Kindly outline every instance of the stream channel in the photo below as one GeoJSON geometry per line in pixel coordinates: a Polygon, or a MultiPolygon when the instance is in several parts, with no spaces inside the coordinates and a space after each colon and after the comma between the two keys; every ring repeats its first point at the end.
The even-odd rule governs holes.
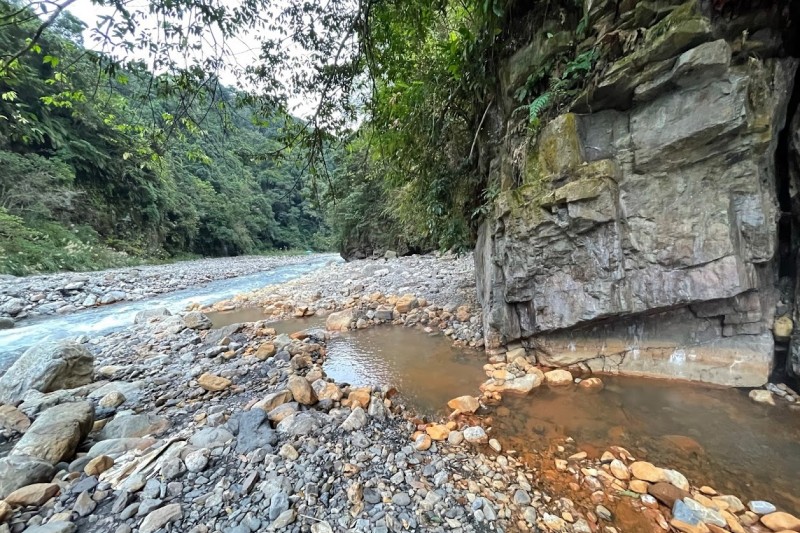
{"type": "Polygon", "coordinates": [[[6,370],[24,350],[40,341],[79,337],[83,335],[92,336],[100,335],[132,324],[135,316],[139,311],[163,306],[173,312],[183,311],[190,303],[209,304],[269,285],[288,281],[318,269],[333,261],[342,261],[338,256],[331,254],[312,255],[307,262],[278,267],[267,271],[239,277],[219,280],[151,298],[134,301],[126,301],[59,316],[51,316],[22,321],[14,329],[0,330],[0,373],[6,370]]]}
{"type": "MultiPolygon", "coordinates": [[[[552,470],[555,450],[569,436],[592,457],[598,457],[611,445],[625,446],[638,459],[681,471],[694,485],[710,485],[721,493],[737,495],[745,501],[764,498],[787,512],[800,513],[800,491],[796,482],[800,469],[800,413],[781,407],[771,407],[753,403],[744,390],[710,387],[667,380],[602,376],[606,388],[591,394],[574,386],[555,389],[543,385],[525,397],[505,396],[501,405],[487,410],[493,417],[493,433],[507,449],[514,450],[543,471],[552,470]]],[[[343,384],[396,387],[405,404],[415,412],[435,419],[448,416],[447,400],[466,394],[477,395],[479,386],[486,378],[482,368],[486,358],[478,350],[453,347],[445,336],[431,336],[420,330],[400,327],[383,326],[333,335],[327,346],[327,358],[323,368],[328,376],[343,384]]],[[[266,319],[259,308],[211,314],[214,327],[266,319]]],[[[279,333],[289,333],[324,326],[324,317],[284,320],[270,324],[279,333]]]]}

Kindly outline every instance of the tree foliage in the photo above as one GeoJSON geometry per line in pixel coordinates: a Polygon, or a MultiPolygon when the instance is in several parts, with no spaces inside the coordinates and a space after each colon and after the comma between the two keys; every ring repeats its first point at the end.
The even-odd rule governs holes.
{"type": "MultiPolygon", "coordinates": [[[[216,97],[198,93],[190,105],[177,94],[155,94],[147,90],[172,75],[154,76],[143,70],[117,70],[112,76],[103,57],[81,46],[82,23],[65,13],[42,33],[30,51],[7,65],[0,82],[0,196],[3,230],[0,234],[0,270],[18,274],[36,271],[104,266],[140,256],[157,257],[186,254],[235,255],[274,249],[307,248],[322,244],[316,235],[322,228],[322,218],[313,207],[301,156],[279,160],[264,155],[281,148],[278,138],[294,119],[276,111],[266,120],[251,120],[252,108],[221,105],[235,102],[240,95],[219,85],[216,97]]],[[[27,21],[0,26],[0,54],[10,55],[23,47],[41,21],[15,3],[0,2],[0,19],[27,13],[27,21]]]]}
{"type": "MultiPolygon", "coordinates": [[[[535,11],[536,6],[562,11],[562,22],[578,25],[583,3],[576,0],[550,0],[532,5],[513,0],[328,0],[324,2],[285,0],[153,0],[143,3],[132,0],[96,0],[103,14],[91,34],[93,45],[106,53],[97,56],[95,68],[113,80],[121,73],[148,71],[159,75],[138,86],[139,92],[171,103],[167,122],[154,112],[146,131],[158,145],[188,129],[204,130],[208,111],[219,104],[243,106],[271,118],[294,103],[304,102],[301,121],[286,117],[275,131],[276,145],[262,146],[261,158],[305,156],[311,195],[324,203],[336,234],[362,230],[364,222],[354,223],[353,212],[376,213],[359,202],[381,198],[381,214],[390,216],[394,242],[401,237],[432,247],[466,249],[471,245],[497,185],[489,181],[488,163],[475,148],[487,115],[500,104],[498,73],[500,62],[514,49],[514,11],[535,11]],[[226,99],[219,81],[224,75],[237,80],[235,98],[226,99]],[[361,168],[363,184],[353,181],[353,168],[361,168]],[[255,48],[255,54],[242,53],[242,44],[255,48]],[[369,163],[365,167],[347,159],[352,157],[369,163]],[[353,207],[345,214],[341,205],[353,207]]],[[[577,54],[572,62],[560,61],[521,88],[512,88],[533,123],[580,87],[578,79],[593,68],[594,56],[577,54]]],[[[227,229],[226,239],[245,247],[247,240],[241,226],[227,229]]],[[[14,55],[0,56],[0,70],[13,68],[14,55]]],[[[208,190],[199,185],[193,194],[202,196],[208,190]]]]}

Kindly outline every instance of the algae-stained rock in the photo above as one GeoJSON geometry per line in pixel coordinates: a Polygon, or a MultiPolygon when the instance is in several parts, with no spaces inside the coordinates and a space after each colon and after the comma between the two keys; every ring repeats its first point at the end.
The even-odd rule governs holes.
{"type": "Polygon", "coordinates": [[[94,358],[84,346],[70,341],[48,341],[33,346],[19,357],[0,379],[0,403],[16,404],[22,401],[26,392],[33,390],[45,393],[62,389],[76,388],[92,382],[94,358]]]}
{"type": "MultiPolygon", "coordinates": [[[[659,23],[661,33],[648,31],[643,43],[617,62],[653,85],[639,102],[626,96],[616,110],[598,111],[593,100],[590,114],[562,116],[544,127],[536,144],[512,144],[503,157],[520,161],[514,169],[525,176],[525,185],[499,194],[492,217],[480,228],[475,255],[479,298],[483,311],[484,343],[490,349],[528,337],[537,346],[537,361],[552,368],[583,364],[592,371],[670,377],[753,388],[765,384],[772,368],[774,345],[771,320],[777,310],[771,297],[775,284],[755,273],[774,258],[777,248],[773,187],[763,183],[776,183],[772,164],[779,131],[783,124],[796,60],[768,59],[742,64],[729,61],[729,43],[711,42],[711,24],[692,1],[659,23]],[[548,127],[561,130],[574,119],[577,135],[548,138],[548,127]],[[557,148],[569,139],[580,149],[557,148]]],[[[599,83],[600,87],[616,75],[621,67],[611,66],[599,83]]]]}
{"type": "Polygon", "coordinates": [[[577,116],[571,113],[566,113],[549,122],[542,131],[538,139],[537,153],[540,172],[544,175],[559,175],[584,163],[583,149],[579,136],[577,116]]]}
{"type": "Polygon", "coordinates": [[[25,434],[13,448],[10,454],[37,458],[54,464],[72,457],[77,447],[90,431],[94,420],[94,410],[92,404],[88,402],[73,402],[59,405],[44,411],[34,422],[25,434]]]}

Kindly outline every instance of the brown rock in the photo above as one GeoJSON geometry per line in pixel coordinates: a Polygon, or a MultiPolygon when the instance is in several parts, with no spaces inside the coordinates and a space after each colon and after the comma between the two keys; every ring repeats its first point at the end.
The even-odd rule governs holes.
{"type": "Polygon", "coordinates": [[[462,413],[474,413],[480,406],[478,399],[472,396],[463,396],[452,399],[448,403],[448,407],[454,410],[458,410],[462,413]]]}
{"type": "Polygon", "coordinates": [[[648,487],[647,492],[668,507],[672,509],[676,500],[682,499],[686,497],[691,497],[691,494],[668,483],[664,482],[658,482],[648,487]]]}
{"type": "Polygon", "coordinates": [[[291,391],[294,400],[304,405],[312,405],[317,402],[317,396],[307,379],[303,377],[295,375],[289,377],[287,388],[291,391]]]}
{"type": "Polygon", "coordinates": [[[23,434],[31,425],[31,421],[27,416],[14,406],[5,404],[7,405],[0,405],[0,429],[9,429],[23,434]]]}
{"type": "Polygon", "coordinates": [[[311,384],[319,400],[325,400],[327,399],[335,401],[340,401],[343,396],[341,389],[334,383],[329,382],[322,379],[317,379],[311,384]]]}
{"type": "Polygon", "coordinates": [[[41,413],[28,430],[12,449],[11,454],[38,458],[53,464],[70,458],[74,453],[77,446],[88,434],[93,425],[94,411],[91,402],[69,402],[52,407],[41,413]]]}
{"type": "Polygon", "coordinates": [[[635,479],[630,481],[629,486],[629,490],[636,492],[640,494],[647,494],[648,492],[649,484],[644,481],[635,479]]]}
{"type": "Polygon", "coordinates": [[[260,360],[265,360],[272,357],[276,354],[277,350],[274,344],[270,343],[263,343],[258,349],[254,356],[260,360]]]}
{"type": "Polygon", "coordinates": [[[711,533],[705,523],[701,522],[695,525],[689,524],[673,518],[670,522],[670,525],[679,531],[683,533],[711,533]]]}
{"type": "Polygon", "coordinates": [[[657,483],[667,481],[667,479],[664,473],[663,469],[655,466],[651,463],[643,461],[638,461],[630,464],[630,470],[634,477],[641,480],[657,483]]]}
{"type": "Polygon", "coordinates": [[[460,306],[456,311],[456,319],[460,322],[466,322],[470,320],[471,315],[469,306],[460,306]]]}
{"type": "Polygon", "coordinates": [[[269,394],[252,406],[252,408],[259,408],[269,413],[271,411],[279,406],[292,401],[293,397],[291,391],[287,390],[284,390],[269,394]]]}
{"type": "Polygon", "coordinates": [[[111,468],[114,464],[114,459],[106,455],[101,455],[94,458],[85,466],[84,471],[88,476],[98,476],[111,468]]]}
{"type": "Polygon", "coordinates": [[[212,392],[221,391],[229,387],[232,383],[230,379],[219,376],[207,372],[198,377],[198,383],[201,388],[212,392]]]}
{"type": "Polygon", "coordinates": [[[800,531],[800,519],[786,512],[775,512],[761,517],[761,523],[773,531],[800,531]]]}
{"type": "Polygon", "coordinates": [[[600,391],[604,388],[604,384],[600,378],[595,377],[591,377],[583,380],[579,383],[579,389],[590,392],[595,392],[600,391]]]}
{"type": "Polygon", "coordinates": [[[622,461],[615,459],[610,464],[610,470],[612,474],[616,478],[620,480],[630,480],[630,473],[628,469],[622,461]]]}
{"type": "Polygon", "coordinates": [[[426,432],[433,440],[437,441],[441,441],[445,440],[449,436],[450,430],[444,425],[434,424],[426,428],[426,432]]]}
{"type": "Polygon", "coordinates": [[[544,373],[545,382],[550,386],[565,386],[573,384],[573,378],[570,372],[566,370],[561,369],[557,369],[544,373]]]}
{"type": "Polygon", "coordinates": [[[119,391],[111,391],[105,395],[99,400],[98,405],[105,408],[114,408],[119,406],[123,404],[126,400],[125,396],[119,391]]]}
{"type": "Polygon", "coordinates": [[[0,500],[0,524],[11,514],[12,510],[11,506],[3,500],[0,500]]]}
{"type": "Polygon", "coordinates": [[[421,451],[425,451],[429,449],[432,444],[432,440],[430,436],[426,434],[420,434],[415,440],[414,446],[416,450],[421,451]]]}
{"type": "Polygon", "coordinates": [[[37,483],[19,489],[8,495],[5,499],[6,503],[12,506],[40,506],[59,493],[60,489],[59,485],[54,483],[37,483]]]}
{"type": "Polygon", "coordinates": [[[269,411],[267,415],[269,420],[275,423],[279,423],[286,418],[293,414],[297,412],[297,403],[285,403],[287,404],[282,404],[269,411]]]}
{"type": "Polygon", "coordinates": [[[351,325],[351,323],[357,321],[360,313],[354,309],[346,309],[342,311],[331,313],[326,320],[326,329],[334,331],[343,331],[349,329],[351,325]]]}
{"type": "Polygon", "coordinates": [[[343,405],[350,406],[351,409],[359,406],[365,409],[368,407],[371,400],[371,388],[367,387],[351,389],[346,400],[342,402],[343,405]]]}
{"type": "Polygon", "coordinates": [[[397,311],[402,314],[405,314],[418,307],[419,303],[417,299],[411,294],[407,294],[398,299],[395,305],[397,311]]]}
{"type": "Polygon", "coordinates": [[[720,513],[726,522],[728,527],[732,533],[746,533],[744,528],[736,516],[727,511],[722,510],[720,513]]]}

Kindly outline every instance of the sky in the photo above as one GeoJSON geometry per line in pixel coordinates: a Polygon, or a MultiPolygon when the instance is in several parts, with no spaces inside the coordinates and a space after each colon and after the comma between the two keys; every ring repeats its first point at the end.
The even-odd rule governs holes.
{"type": "MultiPolygon", "coordinates": [[[[91,0],[78,0],[67,9],[70,13],[86,23],[87,27],[84,33],[84,45],[88,48],[115,56],[114,50],[104,49],[98,45],[95,33],[102,16],[112,16],[114,11],[111,7],[94,5],[91,0]]],[[[260,48],[260,37],[255,35],[243,34],[234,39],[225,40],[225,45],[240,67],[257,62],[260,48]]],[[[295,116],[306,118],[313,113],[316,104],[301,97],[294,97],[289,100],[289,111],[295,116]]],[[[233,87],[241,86],[240,79],[229,69],[220,73],[220,78],[224,84],[233,87]]],[[[147,10],[149,3],[145,0],[134,0],[125,4],[132,8],[147,10]]],[[[150,56],[145,50],[135,52],[133,56],[149,63],[150,56]]],[[[211,54],[213,49],[212,45],[204,44],[203,49],[207,54],[211,54]]],[[[221,0],[229,5],[238,4],[239,0],[221,0]]],[[[212,33],[209,29],[209,33],[203,36],[206,41],[211,40],[212,33]]],[[[149,30],[155,32],[156,26],[154,21],[149,30]]],[[[281,81],[287,81],[291,73],[286,71],[286,79],[281,81]]],[[[254,87],[243,87],[248,90],[254,87]]]]}

